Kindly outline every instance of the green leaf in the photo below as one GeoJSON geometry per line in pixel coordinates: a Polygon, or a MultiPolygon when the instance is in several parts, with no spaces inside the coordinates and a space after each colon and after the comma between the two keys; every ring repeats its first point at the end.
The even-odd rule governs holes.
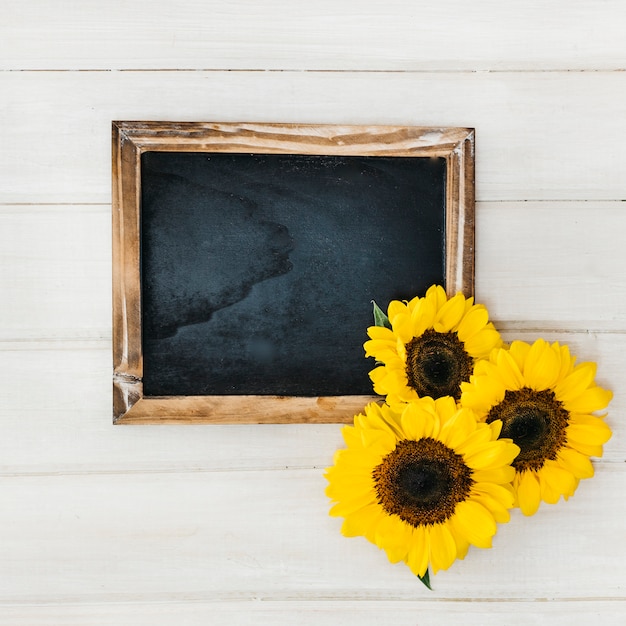
{"type": "Polygon", "coordinates": [[[432,587],[430,581],[429,571],[427,568],[423,577],[418,575],[419,580],[430,590],[432,591],[432,587]]]}
{"type": "Polygon", "coordinates": [[[384,327],[391,329],[391,325],[389,321],[388,317],[381,308],[377,305],[375,301],[372,301],[373,307],[374,325],[384,327]]]}

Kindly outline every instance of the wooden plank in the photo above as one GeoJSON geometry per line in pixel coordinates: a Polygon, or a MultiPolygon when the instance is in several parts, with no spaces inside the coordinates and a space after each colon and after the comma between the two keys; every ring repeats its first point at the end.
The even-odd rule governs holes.
{"type": "MultiPolygon", "coordinates": [[[[11,390],[0,404],[0,418],[4,435],[0,440],[0,475],[51,473],[101,473],[195,471],[208,472],[313,467],[322,468],[330,464],[335,450],[344,446],[339,424],[305,424],[180,426],[111,426],[111,352],[108,342],[101,342],[102,349],[94,349],[89,341],[82,351],[77,343],[46,346],[32,342],[30,350],[0,350],[0,375],[4,388],[11,390]]],[[[626,350],[626,335],[610,333],[564,333],[508,329],[504,335],[507,340],[520,339],[531,341],[538,337],[567,344],[580,361],[596,361],[598,365],[597,383],[614,391],[614,397],[609,407],[607,422],[613,430],[613,437],[605,446],[603,459],[594,461],[598,464],[623,463],[626,458],[626,424],[619,417],[626,413],[626,391],[622,383],[623,357],[626,350]]]]}
{"type": "Polygon", "coordinates": [[[322,73],[197,72],[8,72],[0,74],[0,90],[10,95],[2,102],[0,167],[4,180],[0,203],[109,203],[111,198],[110,160],[110,124],[112,119],[195,121],[364,124],[473,127],[477,129],[476,175],[478,200],[617,200],[626,197],[626,183],[620,166],[626,159],[626,122],[618,95],[626,90],[626,72],[552,73],[322,73]],[[604,137],[615,138],[608,142],[597,139],[604,137]]]}
{"type": "Polygon", "coordinates": [[[621,240],[626,230],[626,210],[623,202],[611,203],[596,202],[580,203],[541,203],[526,202],[517,204],[499,203],[482,203],[477,208],[477,239],[476,296],[489,307],[492,318],[503,321],[514,320],[548,320],[584,330],[593,330],[593,319],[617,322],[616,326],[624,330],[622,304],[626,302],[626,251],[621,240]]]}
{"type": "Polygon", "coordinates": [[[32,336],[35,328],[57,328],[74,329],[69,335],[80,336],[84,339],[89,336],[110,338],[111,312],[111,218],[109,207],[84,205],[39,207],[7,206],[0,208],[0,287],[4,302],[0,315],[2,322],[1,336],[5,339],[13,328],[22,338],[32,336]]]}
{"type": "Polygon", "coordinates": [[[204,626],[208,623],[214,626],[276,626],[280,624],[292,624],[296,615],[298,626],[344,626],[349,622],[365,626],[381,626],[387,623],[392,615],[395,626],[440,626],[445,623],[461,623],[465,626],[523,626],[530,624],[549,626],[567,626],[600,622],[605,626],[622,626],[626,608],[623,599],[596,601],[581,600],[561,601],[542,599],[515,602],[439,601],[420,599],[403,601],[333,600],[310,601],[295,599],[283,601],[263,600],[213,602],[188,595],[178,600],[165,600],[160,596],[156,598],[107,602],[89,601],[76,604],[55,603],[42,605],[0,606],[0,626],[106,626],[128,622],[135,626],[170,626],[175,623],[191,626],[204,626]]]}
{"type": "Polygon", "coordinates": [[[626,72],[554,73],[429,73],[423,74],[203,72],[9,72],[0,74],[0,91],[10,95],[2,102],[0,167],[4,180],[0,203],[110,203],[110,124],[112,119],[152,119],[188,121],[248,121],[446,126],[472,126],[477,128],[476,180],[478,200],[620,200],[626,196],[626,182],[620,165],[626,161],[626,121],[618,94],[626,92],[626,72]],[[615,138],[607,142],[597,138],[615,138]],[[271,92],[272,98],[260,97],[271,92]]]}
{"type": "Polygon", "coordinates": [[[621,0],[572,0],[566,4],[518,0],[504,4],[490,0],[469,4],[460,0],[443,0],[432,6],[405,0],[392,0],[383,4],[368,0],[336,2],[327,0],[295,6],[287,0],[235,2],[188,0],[183,4],[153,3],[148,11],[143,4],[112,0],[106,4],[93,0],[86,0],[79,5],[41,0],[4,0],[0,36],[4,46],[0,69],[293,69],[422,71],[427,70],[548,69],[623,69],[624,57],[622,34],[626,10],[621,0]]]}
{"type": "MultiPolygon", "coordinates": [[[[487,305],[493,318],[503,323],[522,320],[536,328],[586,330],[623,329],[626,318],[626,283],[623,270],[626,265],[626,249],[621,242],[626,228],[626,213],[622,202],[571,202],[478,203],[476,211],[476,298],[487,305]]],[[[111,224],[110,207],[85,205],[35,206],[0,206],[0,288],[6,303],[0,312],[0,342],[8,343],[35,341],[40,339],[88,341],[111,338],[111,224]]]]}
{"type": "Polygon", "coordinates": [[[177,471],[183,468],[192,471],[212,471],[219,467],[232,469],[307,467],[328,463],[335,449],[343,444],[338,425],[305,425],[171,426],[113,427],[112,422],[112,354],[109,342],[100,342],[100,349],[74,349],[67,342],[50,350],[0,351],[0,373],[4,388],[13,392],[4,395],[0,408],[0,421],[7,436],[0,438],[0,473],[76,472],[80,473],[177,471]],[[38,381],[32,386],[33,375],[38,381]]]}
{"type": "Polygon", "coordinates": [[[149,603],[181,598],[214,602],[304,600],[322,602],[326,601],[505,600],[623,600],[626,565],[622,520],[626,514],[626,500],[620,496],[626,486],[626,470],[623,464],[604,464],[593,479],[582,482],[575,496],[567,502],[543,507],[532,519],[515,512],[510,523],[500,527],[491,550],[471,549],[466,559],[434,577],[434,592],[426,591],[403,564],[391,565],[384,554],[362,538],[345,539],[339,532],[341,521],[329,516],[321,469],[138,475],[60,476],[11,477],[0,480],[2,494],[0,552],[4,572],[0,584],[0,604],[23,604],[139,601],[149,603]]]}

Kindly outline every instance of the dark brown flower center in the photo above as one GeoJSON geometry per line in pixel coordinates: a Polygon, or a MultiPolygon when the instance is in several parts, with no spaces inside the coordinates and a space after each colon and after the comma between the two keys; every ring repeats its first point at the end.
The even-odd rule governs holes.
{"type": "Polygon", "coordinates": [[[542,468],[546,460],[555,460],[559,449],[565,444],[569,413],[551,390],[538,391],[525,387],[517,391],[506,390],[504,399],[490,410],[486,420],[489,423],[500,418],[503,423],[500,438],[509,438],[520,447],[521,451],[512,464],[517,471],[532,470],[536,471],[542,468]]]}
{"type": "Polygon", "coordinates": [[[461,394],[460,386],[461,382],[469,381],[473,366],[473,359],[466,351],[462,343],[455,332],[440,333],[432,329],[427,329],[421,336],[413,338],[406,346],[406,372],[409,386],[413,388],[420,397],[429,396],[436,398],[447,396],[451,396],[458,400],[461,394]]]}
{"type": "Polygon", "coordinates": [[[461,456],[439,441],[431,438],[425,438],[417,441],[407,440],[399,441],[396,448],[383,458],[382,462],[373,470],[373,474],[378,501],[389,515],[397,515],[404,521],[415,527],[443,522],[453,514],[457,504],[466,499],[473,484],[470,468],[466,466],[461,456]]]}

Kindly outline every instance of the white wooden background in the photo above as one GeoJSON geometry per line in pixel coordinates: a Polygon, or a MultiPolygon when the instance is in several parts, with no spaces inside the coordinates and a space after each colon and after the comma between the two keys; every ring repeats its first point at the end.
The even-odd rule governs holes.
{"type": "Polygon", "coordinates": [[[430,8],[418,0],[287,0],[245,1],[0,0],[0,624],[5,625],[388,625],[626,624],[626,426],[626,356],[626,4],[621,0],[476,0],[437,0],[430,8]],[[544,337],[569,343],[582,360],[598,360],[598,381],[616,392],[608,420],[614,432],[592,480],[584,481],[573,499],[501,527],[492,550],[476,550],[434,579],[435,590],[429,593],[402,564],[394,566],[364,539],[342,539],[339,520],[328,517],[322,472],[342,442],[337,425],[112,427],[111,423],[110,286],[110,122],[114,119],[253,121],[474,126],[477,133],[477,300],[486,303],[508,339],[544,337]]]}

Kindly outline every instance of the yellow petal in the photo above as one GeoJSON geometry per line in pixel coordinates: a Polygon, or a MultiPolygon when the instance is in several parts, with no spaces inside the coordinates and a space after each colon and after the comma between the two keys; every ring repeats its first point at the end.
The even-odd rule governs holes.
{"type": "MultiPolygon", "coordinates": [[[[341,429],[341,433],[345,442],[349,446],[356,446],[361,447],[361,440],[360,436],[355,428],[351,426],[346,426],[341,429]]],[[[338,450],[336,454],[338,455],[342,451],[338,450]]]]}
{"type": "Polygon", "coordinates": [[[476,494],[472,496],[472,500],[484,506],[498,523],[507,523],[510,519],[510,514],[507,507],[503,506],[500,502],[488,495],[480,493],[482,494],[476,494]]]}
{"type": "Polygon", "coordinates": [[[491,352],[495,348],[502,342],[498,331],[492,328],[484,328],[482,331],[463,341],[466,351],[475,358],[486,358],[491,352]]]}
{"type": "Polygon", "coordinates": [[[378,366],[369,372],[369,378],[374,382],[383,380],[387,375],[387,369],[383,366],[378,366]]]}
{"type": "MultiPolygon", "coordinates": [[[[497,371],[494,365],[495,361],[491,363],[491,360],[481,359],[476,361],[475,360],[473,375],[469,378],[473,379],[475,377],[486,376],[490,377],[497,371]]],[[[493,350],[492,354],[496,354],[499,350],[493,350]]]]}
{"type": "Polygon", "coordinates": [[[589,457],[602,457],[603,453],[602,445],[593,444],[589,444],[582,442],[578,442],[571,439],[567,441],[567,446],[589,457]]]}
{"type": "Polygon", "coordinates": [[[351,477],[337,476],[330,483],[326,488],[325,492],[335,504],[347,501],[351,501],[363,507],[366,503],[374,503],[377,499],[373,484],[367,484],[361,481],[351,480],[351,477]]]}
{"type": "Polygon", "coordinates": [[[427,291],[425,295],[424,299],[430,301],[437,310],[444,306],[448,298],[445,289],[440,285],[432,285],[427,291]]]}
{"type": "Polygon", "coordinates": [[[510,485],[504,485],[487,482],[477,482],[472,487],[472,493],[484,494],[488,495],[493,499],[506,508],[511,508],[514,504],[514,495],[510,485]]]}
{"type": "Polygon", "coordinates": [[[355,512],[345,517],[341,530],[342,534],[347,537],[360,536],[368,536],[369,532],[385,514],[379,504],[376,504],[366,506],[355,512]]]}
{"type": "Polygon", "coordinates": [[[542,477],[540,475],[539,480],[540,486],[541,500],[549,504],[557,504],[562,494],[558,490],[554,489],[552,485],[542,477]]]}
{"type": "Polygon", "coordinates": [[[559,380],[563,380],[568,376],[574,371],[575,357],[571,356],[568,346],[564,345],[560,346],[557,341],[561,355],[561,370],[559,374],[559,380]]]}
{"type": "Polygon", "coordinates": [[[492,439],[492,432],[487,426],[482,428],[477,428],[474,432],[455,448],[455,452],[462,455],[469,454],[475,450],[477,446],[490,442],[492,439]]]}
{"type": "Polygon", "coordinates": [[[599,418],[592,416],[577,416],[576,420],[572,418],[566,432],[567,440],[581,443],[589,445],[601,445],[607,442],[610,438],[612,434],[610,428],[599,418]]]}
{"type": "Polygon", "coordinates": [[[434,574],[440,570],[444,570],[451,566],[456,558],[457,551],[456,547],[456,543],[446,524],[434,524],[429,528],[430,534],[430,560],[434,574]]]}
{"type": "Polygon", "coordinates": [[[488,322],[488,313],[485,307],[481,305],[474,305],[466,314],[460,322],[457,332],[460,341],[465,342],[484,329],[488,322]]]}
{"type": "Polygon", "coordinates": [[[330,483],[329,487],[334,486],[341,488],[349,489],[351,491],[359,491],[363,492],[373,487],[373,482],[369,468],[364,470],[359,467],[354,467],[350,465],[341,465],[328,468],[325,473],[325,477],[330,483]]]}
{"type": "Polygon", "coordinates": [[[386,515],[381,518],[376,528],[374,535],[374,542],[379,548],[384,549],[393,548],[398,549],[402,548],[404,552],[402,559],[406,555],[411,538],[410,528],[396,516],[386,515]]]}
{"type": "MultiPolygon", "coordinates": [[[[576,489],[580,481],[580,479],[575,479],[576,481],[576,487],[575,487],[576,489]]],[[[565,494],[563,495],[564,499],[567,500],[569,499],[569,496],[565,494]]]]}
{"type": "Polygon", "coordinates": [[[385,404],[381,407],[375,403],[371,403],[365,408],[366,416],[359,416],[359,423],[362,428],[381,430],[389,434],[394,441],[402,437],[402,432],[400,426],[400,415],[395,412],[385,404]]]}
{"type": "Polygon", "coordinates": [[[363,345],[366,357],[372,357],[379,361],[385,363],[397,356],[397,352],[395,346],[395,341],[391,342],[379,340],[368,340],[363,345]]]}
{"type": "Polygon", "coordinates": [[[395,436],[393,436],[389,431],[385,431],[374,429],[366,428],[361,430],[361,436],[364,447],[368,448],[373,454],[383,456],[395,449],[397,441],[395,436]]]}
{"type": "Polygon", "coordinates": [[[521,388],[525,385],[525,381],[519,365],[510,352],[501,348],[495,354],[495,358],[498,368],[494,368],[493,375],[499,379],[508,390],[517,390],[521,388]]]}
{"type": "Polygon", "coordinates": [[[541,500],[540,485],[533,471],[525,471],[520,474],[516,492],[519,506],[523,514],[527,516],[531,516],[537,512],[541,500]]]}
{"type": "Polygon", "coordinates": [[[496,523],[494,518],[484,506],[473,500],[466,500],[457,504],[457,506],[451,520],[456,529],[465,536],[470,543],[478,547],[485,548],[490,548],[492,543],[492,538],[496,531],[496,523]]]}
{"type": "Polygon", "coordinates": [[[456,558],[461,560],[465,558],[469,549],[470,544],[466,537],[460,532],[456,529],[452,522],[448,523],[448,528],[456,544],[457,553],[456,558]]]}
{"type": "Polygon", "coordinates": [[[428,566],[430,547],[429,534],[424,526],[419,526],[413,529],[413,537],[411,545],[407,555],[407,564],[413,573],[418,576],[424,576],[428,566]]]}
{"type": "Polygon", "coordinates": [[[504,399],[506,390],[501,381],[494,376],[473,376],[470,383],[462,383],[461,386],[462,393],[461,398],[461,405],[472,409],[477,413],[480,418],[486,417],[490,410],[504,399]]]}
{"type": "Polygon", "coordinates": [[[498,484],[503,484],[512,482],[514,480],[516,473],[515,469],[511,466],[505,466],[500,468],[479,470],[474,470],[472,474],[473,479],[477,482],[492,482],[498,484]]]}
{"type": "Polygon", "coordinates": [[[555,394],[562,403],[576,398],[586,389],[591,386],[596,373],[596,363],[584,363],[576,367],[574,371],[558,383],[555,387],[555,394]]]}
{"type": "Polygon", "coordinates": [[[450,396],[444,396],[434,400],[434,404],[437,413],[440,417],[443,423],[451,419],[457,413],[458,409],[456,401],[450,396]]]}
{"type": "Polygon", "coordinates": [[[401,425],[401,410],[396,410],[386,404],[380,408],[381,418],[389,430],[398,440],[404,437],[401,425]]]}
{"type": "Polygon", "coordinates": [[[408,545],[403,545],[399,546],[388,546],[384,548],[386,554],[388,559],[392,563],[397,563],[400,561],[406,561],[407,557],[408,549],[408,545]]]}
{"type": "Polygon", "coordinates": [[[396,373],[402,373],[405,377],[406,363],[406,358],[401,356],[395,351],[393,358],[389,358],[385,365],[386,365],[388,371],[396,373]]]}
{"type": "Polygon", "coordinates": [[[531,346],[527,343],[522,341],[517,340],[512,342],[509,348],[508,352],[515,362],[520,370],[522,369],[531,346]]]}
{"type": "Polygon", "coordinates": [[[559,464],[578,478],[591,478],[594,474],[594,468],[589,458],[585,455],[569,447],[562,447],[557,454],[557,461],[559,464]]]}
{"type": "Polygon", "coordinates": [[[373,402],[366,405],[364,413],[359,414],[355,419],[355,423],[360,428],[376,428],[382,430],[387,430],[379,405],[373,402]]]}
{"type": "Polygon", "coordinates": [[[443,305],[436,314],[434,324],[434,328],[437,332],[444,333],[451,331],[460,321],[465,309],[465,298],[461,293],[457,294],[443,305]]]}
{"type": "Polygon", "coordinates": [[[335,458],[335,463],[338,469],[344,471],[347,469],[357,471],[368,472],[380,463],[381,458],[380,454],[373,453],[370,449],[365,448],[357,449],[349,448],[337,451],[335,458]]]}
{"type": "Polygon", "coordinates": [[[374,340],[387,341],[393,343],[395,346],[396,338],[393,332],[389,328],[380,326],[371,326],[367,328],[367,333],[370,339],[374,340]]]}
{"type": "Polygon", "coordinates": [[[602,410],[606,408],[612,398],[612,392],[596,386],[584,391],[576,397],[563,402],[565,408],[570,412],[585,413],[590,413],[602,410]]]}
{"type": "Polygon", "coordinates": [[[399,372],[388,367],[384,369],[384,374],[377,374],[373,377],[370,372],[370,377],[373,381],[376,393],[381,393],[382,395],[391,394],[398,394],[402,395],[406,392],[414,391],[407,386],[407,381],[406,376],[403,372],[399,372]]]}
{"type": "Polygon", "coordinates": [[[450,448],[454,449],[464,441],[469,435],[475,431],[476,427],[476,418],[470,409],[463,409],[459,411],[443,425],[440,432],[439,439],[450,448]]]}
{"type": "Polygon", "coordinates": [[[392,325],[397,315],[408,315],[408,310],[406,304],[400,301],[394,300],[389,303],[387,315],[392,325]]]}
{"type": "Polygon", "coordinates": [[[375,500],[375,494],[370,492],[363,495],[356,494],[350,499],[344,499],[340,502],[334,505],[329,511],[329,515],[335,517],[346,517],[362,509],[366,506],[373,504],[375,500]]]}
{"type": "Polygon", "coordinates": [[[414,338],[422,335],[427,328],[432,328],[435,320],[435,316],[437,312],[437,302],[433,299],[423,298],[411,313],[411,333],[414,338]]]}
{"type": "Polygon", "coordinates": [[[410,403],[405,409],[402,415],[402,428],[407,439],[416,440],[426,437],[436,437],[438,433],[438,418],[434,415],[425,410],[418,403],[410,403]]]}
{"type": "Polygon", "coordinates": [[[480,470],[501,467],[510,464],[519,453],[519,447],[514,444],[503,441],[491,441],[481,445],[475,446],[464,455],[464,461],[470,468],[480,470]]]}
{"type": "Polygon", "coordinates": [[[409,342],[414,337],[412,327],[410,314],[400,313],[393,318],[392,325],[393,331],[404,345],[409,342]]]}
{"type": "Polygon", "coordinates": [[[492,436],[493,440],[499,439],[503,427],[503,423],[501,419],[497,419],[489,423],[488,425],[491,430],[493,434],[492,436]]]}
{"type": "Polygon", "coordinates": [[[574,494],[577,484],[576,480],[572,473],[561,467],[555,461],[547,460],[544,465],[539,474],[541,481],[548,483],[553,490],[559,494],[570,496],[574,494]]]}
{"type": "Polygon", "coordinates": [[[550,389],[556,384],[560,369],[560,351],[555,349],[541,338],[533,343],[526,357],[523,372],[527,385],[536,390],[550,389]]]}

